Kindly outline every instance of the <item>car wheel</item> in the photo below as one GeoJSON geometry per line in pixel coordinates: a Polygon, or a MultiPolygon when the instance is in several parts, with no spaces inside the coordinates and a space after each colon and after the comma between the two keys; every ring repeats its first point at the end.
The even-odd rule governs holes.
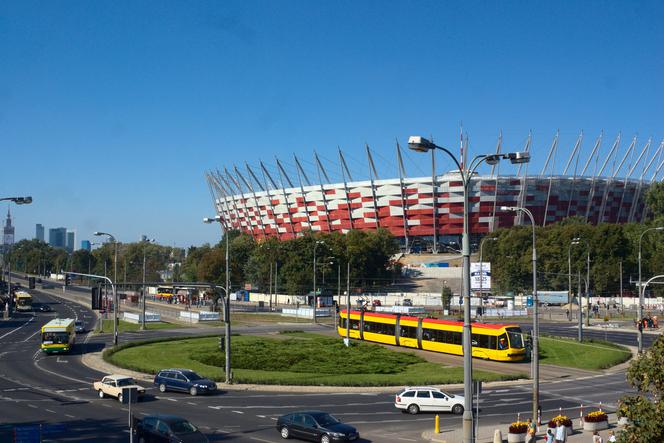
{"type": "Polygon", "coordinates": [[[330,441],[331,441],[329,436],[325,434],[321,438],[321,443],[330,443],[330,441]]]}
{"type": "Polygon", "coordinates": [[[123,396],[120,392],[120,394],[118,394],[117,398],[120,403],[122,403],[122,400],[123,396]]]}
{"type": "Polygon", "coordinates": [[[453,406],[452,411],[453,414],[459,415],[463,414],[464,410],[464,408],[461,404],[457,404],[453,406]]]}
{"type": "Polygon", "coordinates": [[[289,429],[285,426],[283,428],[282,426],[280,433],[282,438],[285,439],[289,439],[290,437],[289,429]]]}
{"type": "Polygon", "coordinates": [[[104,392],[100,389],[98,392],[99,399],[100,398],[102,398],[102,400],[105,396],[104,392]]]}
{"type": "Polygon", "coordinates": [[[197,388],[192,386],[189,391],[190,395],[195,396],[196,396],[198,392],[197,393],[197,388]]]}
{"type": "Polygon", "coordinates": [[[165,393],[166,391],[166,385],[162,383],[162,384],[159,385],[159,390],[161,393],[165,393]]]}
{"type": "Polygon", "coordinates": [[[415,404],[412,404],[408,406],[408,413],[414,415],[418,414],[420,410],[419,406],[415,404]]]}

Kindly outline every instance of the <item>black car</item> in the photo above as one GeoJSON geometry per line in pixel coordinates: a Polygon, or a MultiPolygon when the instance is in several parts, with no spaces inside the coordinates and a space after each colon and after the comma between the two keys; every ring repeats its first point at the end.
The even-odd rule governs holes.
{"type": "Polygon", "coordinates": [[[52,310],[52,309],[49,305],[43,304],[41,305],[38,306],[40,307],[36,308],[41,312],[51,312],[52,310]]]}
{"type": "Polygon", "coordinates": [[[165,369],[160,371],[155,377],[154,382],[162,393],[168,390],[188,392],[193,396],[204,393],[211,393],[216,391],[216,384],[214,381],[204,378],[193,371],[188,369],[165,369]]]}
{"type": "Polygon", "coordinates": [[[192,424],[185,419],[180,417],[169,415],[156,415],[152,416],[147,416],[140,420],[134,422],[134,431],[136,439],[139,443],[208,443],[207,437],[203,434],[192,424]]]}
{"type": "Polygon", "coordinates": [[[354,427],[341,423],[334,417],[326,412],[318,411],[303,411],[292,413],[279,417],[277,421],[276,427],[282,438],[286,439],[291,438],[295,438],[317,442],[325,443],[336,442],[345,442],[354,441],[359,439],[359,433],[354,427]]]}

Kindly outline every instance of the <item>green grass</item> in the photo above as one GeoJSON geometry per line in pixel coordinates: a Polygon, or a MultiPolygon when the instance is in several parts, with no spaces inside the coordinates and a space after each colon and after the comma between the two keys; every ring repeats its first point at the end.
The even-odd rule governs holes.
{"type": "Polygon", "coordinates": [[[540,363],[583,369],[594,370],[605,369],[627,361],[632,355],[630,351],[624,347],[603,341],[589,340],[579,343],[575,340],[566,338],[540,336],[540,363]]]}
{"type": "MultiPolygon", "coordinates": [[[[239,383],[347,386],[384,386],[459,383],[463,381],[463,367],[450,367],[428,362],[412,353],[396,352],[375,344],[355,342],[347,349],[341,340],[316,334],[295,332],[279,338],[269,338],[250,336],[238,336],[233,338],[232,364],[235,381],[239,383]]],[[[187,367],[215,380],[223,380],[224,354],[218,349],[219,337],[209,337],[171,341],[154,342],[137,346],[129,346],[114,352],[105,352],[105,358],[115,365],[143,372],[154,373],[165,367],[187,367]]],[[[482,371],[474,371],[475,378],[488,381],[520,378],[524,375],[505,375],[482,371]]]]}
{"type": "MultiPolygon", "coordinates": [[[[146,329],[151,330],[178,328],[188,327],[187,326],[164,322],[147,322],[146,325],[146,329]]],[[[139,331],[140,329],[140,324],[136,324],[129,322],[119,320],[118,327],[118,332],[139,331]]],[[[113,319],[103,319],[103,333],[113,332],[113,319]]]]}

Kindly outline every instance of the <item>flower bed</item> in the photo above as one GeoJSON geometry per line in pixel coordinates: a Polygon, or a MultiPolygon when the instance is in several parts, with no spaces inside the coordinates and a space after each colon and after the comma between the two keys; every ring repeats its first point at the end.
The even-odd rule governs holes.
{"type": "Polygon", "coordinates": [[[525,442],[525,438],[527,433],[528,427],[528,422],[517,421],[512,423],[509,428],[507,438],[508,443],[520,443],[525,442]]]}
{"type": "Polygon", "coordinates": [[[573,428],[573,423],[571,419],[565,415],[558,415],[550,420],[548,423],[548,429],[551,429],[555,434],[555,429],[559,423],[567,428],[567,435],[572,435],[574,431],[573,428]]]}
{"type": "Polygon", "coordinates": [[[608,416],[605,412],[601,411],[595,411],[588,414],[583,417],[583,429],[588,431],[592,431],[608,429],[608,416]]]}

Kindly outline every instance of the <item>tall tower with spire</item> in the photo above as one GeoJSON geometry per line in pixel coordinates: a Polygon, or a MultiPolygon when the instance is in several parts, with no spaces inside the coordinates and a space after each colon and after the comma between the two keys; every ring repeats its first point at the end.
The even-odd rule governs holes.
{"type": "Polygon", "coordinates": [[[5,225],[3,229],[3,246],[6,248],[14,244],[15,233],[15,229],[12,223],[10,208],[8,208],[7,216],[5,225]]]}

